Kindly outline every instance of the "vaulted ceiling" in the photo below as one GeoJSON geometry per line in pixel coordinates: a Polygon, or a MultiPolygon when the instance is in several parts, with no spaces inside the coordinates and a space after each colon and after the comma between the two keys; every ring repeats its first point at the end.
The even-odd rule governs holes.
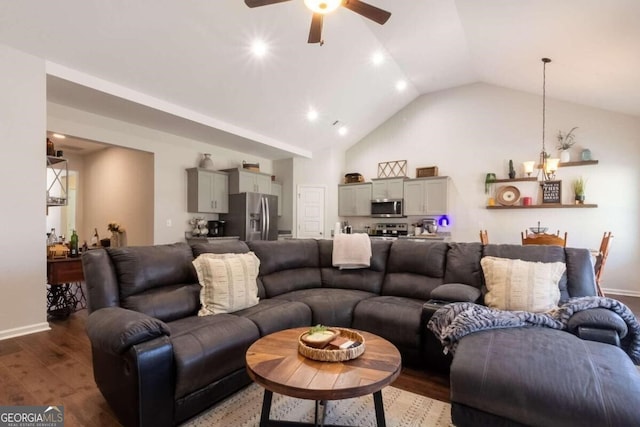
{"type": "Polygon", "coordinates": [[[356,143],[419,95],[479,81],[537,94],[541,93],[542,56],[554,59],[547,69],[547,96],[640,117],[640,0],[366,0],[393,14],[383,27],[343,8],[324,18],[323,45],[307,44],[311,13],[301,0],[294,0],[252,9],[241,0],[34,0],[6,1],[0,2],[0,42],[47,60],[48,100],[274,159],[297,155],[310,156],[315,151],[331,147],[345,147],[356,143]],[[261,39],[268,49],[262,58],[251,54],[253,40],[261,39]],[[308,121],[307,114],[313,108],[318,114],[316,121],[308,121]],[[372,55],[381,55],[382,62],[375,66],[372,55]],[[396,88],[399,81],[407,82],[403,91],[396,88]],[[342,136],[337,132],[342,126],[348,131],[342,136]]]}

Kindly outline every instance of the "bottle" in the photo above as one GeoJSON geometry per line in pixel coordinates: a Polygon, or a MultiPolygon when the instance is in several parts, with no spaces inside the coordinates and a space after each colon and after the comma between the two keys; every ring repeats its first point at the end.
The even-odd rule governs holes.
{"type": "Polygon", "coordinates": [[[98,246],[100,242],[99,237],[97,230],[97,228],[94,228],[94,234],[92,238],[91,239],[91,246],[96,247],[94,246],[98,246]]]}
{"type": "Polygon", "coordinates": [[[49,238],[48,244],[51,245],[55,245],[57,242],[57,236],[55,228],[52,228],[50,233],[49,238]]]}
{"type": "Polygon", "coordinates": [[[79,256],[78,245],[78,236],[75,229],[74,231],[73,229],[70,239],[70,255],[71,257],[75,257],[79,256]]]}

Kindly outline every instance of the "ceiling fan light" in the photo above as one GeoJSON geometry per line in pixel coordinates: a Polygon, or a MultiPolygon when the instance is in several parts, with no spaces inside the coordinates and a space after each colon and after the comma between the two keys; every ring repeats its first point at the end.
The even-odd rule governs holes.
{"type": "Polygon", "coordinates": [[[324,14],[330,13],[338,8],[342,4],[343,0],[304,0],[305,5],[311,10],[315,13],[324,14]]]}

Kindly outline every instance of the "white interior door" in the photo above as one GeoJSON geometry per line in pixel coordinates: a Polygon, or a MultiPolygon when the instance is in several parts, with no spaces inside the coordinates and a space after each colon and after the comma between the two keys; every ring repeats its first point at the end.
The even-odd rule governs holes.
{"type": "Polygon", "coordinates": [[[324,238],[325,220],[325,187],[321,186],[298,186],[297,209],[297,238],[315,238],[319,239],[324,238]]]}

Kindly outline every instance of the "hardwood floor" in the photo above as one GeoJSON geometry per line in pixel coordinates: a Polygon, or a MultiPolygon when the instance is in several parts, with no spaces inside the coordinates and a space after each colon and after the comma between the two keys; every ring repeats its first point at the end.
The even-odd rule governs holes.
{"type": "MultiPolygon", "coordinates": [[[[120,425],[96,386],[93,378],[90,343],[85,331],[87,310],[80,310],[65,320],[58,320],[50,322],[52,330],[0,341],[0,405],[63,405],[65,409],[65,427],[86,426],[116,426],[120,425]]],[[[449,401],[449,382],[448,375],[440,373],[407,368],[403,368],[402,374],[393,385],[401,389],[442,401],[449,401]]],[[[640,312],[640,298],[608,295],[621,301],[630,307],[637,317],[640,312]]]]}
{"type": "MultiPolygon", "coordinates": [[[[87,310],[80,310],[65,320],[57,320],[49,322],[52,330],[0,341],[0,405],[63,405],[65,410],[65,427],[86,426],[116,426],[120,425],[96,386],[93,377],[90,343],[85,331],[87,310]]],[[[394,384],[396,387],[444,401],[448,401],[449,395],[448,376],[446,375],[405,368],[394,384]]]]}

